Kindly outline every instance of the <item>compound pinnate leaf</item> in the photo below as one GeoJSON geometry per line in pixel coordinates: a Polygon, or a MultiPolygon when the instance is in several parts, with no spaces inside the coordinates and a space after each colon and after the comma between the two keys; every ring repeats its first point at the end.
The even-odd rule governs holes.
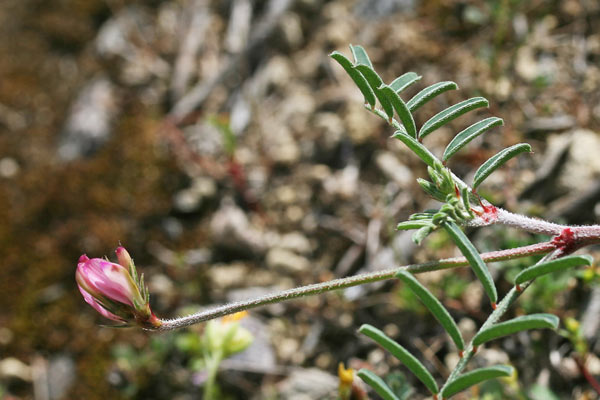
{"type": "Polygon", "coordinates": [[[493,172],[512,158],[521,153],[526,152],[532,152],[530,144],[525,143],[520,143],[504,149],[484,162],[478,169],[475,174],[473,184],[473,189],[475,189],[493,172]]]}
{"type": "Polygon", "coordinates": [[[447,384],[440,393],[444,399],[448,398],[470,387],[486,380],[502,377],[507,377],[512,375],[514,370],[512,367],[504,365],[497,365],[478,369],[471,371],[460,376],[447,384]]]}
{"type": "Polygon", "coordinates": [[[362,369],[357,372],[358,376],[366,383],[373,388],[378,395],[385,400],[400,400],[392,391],[386,384],[382,379],[372,372],[366,369],[362,369]]]}
{"type": "Polygon", "coordinates": [[[469,262],[474,272],[483,285],[485,291],[494,306],[497,301],[497,291],[489,271],[476,249],[459,227],[454,222],[446,221],[442,225],[458,247],[462,253],[469,262]]]}
{"type": "Polygon", "coordinates": [[[398,115],[404,127],[409,135],[416,138],[417,132],[415,123],[413,117],[403,100],[399,96],[391,87],[386,85],[382,85],[379,89],[380,89],[390,102],[398,115]]]}
{"type": "Polygon", "coordinates": [[[510,320],[498,323],[477,333],[473,339],[473,345],[478,346],[489,341],[516,333],[521,331],[533,329],[544,329],[542,328],[557,329],[559,322],[559,318],[555,315],[544,313],[535,314],[517,317],[510,320]]]}
{"type": "Polygon", "coordinates": [[[442,160],[446,161],[471,141],[486,131],[494,127],[503,125],[503,119],[495,117],[490,117],[476,123],[463,130],[455,136],[446,148],[443,154],[442,160]]]}
{"type": "Polygon", "coordinates": [[[430,311],[445,329],[459,350],[464,350],[464,342],[457,325],[446,309],[436,297],[411,274],[405,271],[401,271],[396,274],[396,277],[402,280],[417,296],[430,311]]]}
{"type": "Polygon", "coordinates": [[[414,83],[420,80],[422,77],[417,74],[413,72],[407,72],[394,80],[389,86],[398,94],[400,93],[409,86],[414,83]]]}
{"type": "Polygon", "coordinates": [[[329,55],[340,64],[355,83],[363,95],[365,99],[365,103],[367,103],[372,107],[374,107],[376,102],[375,94],[364,77],[359,71],[355,70],[351,62],[342,54],[336,51],[329,55]]]}
{"type": "Polygon", "coordinates": [[[358,45],[350,45],[350,48],[354,58],[355,62],[355,64],[362,64],[367,66],[373,69],[373,66],[365,50],[362,46],[358,45]]]}
{"type": "Polygon", "coordinates": [[[389,352],[407,367],[433,394],[438,393],[439,390],[437,384],[430,373],[426,369],[423,364],[402,346],[390,338],[382,331],[370,325],[366,324],[360,327],[359,332],[367,336],[372,339],[389,352]]]}
{"type": "Polygon", "coordinates": [[[418,142],[415,138],[402,131],[396,131],[392,137],[400,140],[414,153],[429,166],[432,167],[437,164],[440,164],[436,157],[422,144],[418,142]]]}
{"type": "Polygon", "coordinates": [[[458,85],[454,82],[448,81],[444,81],[432,85],[424,89],[419,92],[412,98],[407,102],[407,106],[411,112],[415,111],[423,105],[440,94],[450,90],[454,90],[458,89],[458,85]]]}
{"type": "Polygon", "coordinates": [[[569,256],[537,264],[525,269],[518,274],[515,279],[515,284],[519,285],[527,281],[529,281],[546,274],[584,265],[591,265],[593,261],[592,257],[588,255],[583,255],[579,256],[569,256]]]}
{"type": "Polygon", "coordinates": [[[380,87],[384,84],[382,80],[379,75],[375,72],[373,68],[364,64],[357,64],[354,68],[360,72],[364,76],[371,88],[375,94],[387,116],[390,121],[393,117],[393,112],[394,110],[391,103],[388,99],[386,95],[381,91],[380,87]]]}
{"type": "Polygon", "coordinates": [[[430,118],[429,120],[424,123],[419,132],[419,138],[422,138],[454,119],[464,114],[469,111],[482,107],[488,107],[489,105],[488,101],[482,97],[476,97],[474,98],[468,99],[449,107],[430,118]]]}

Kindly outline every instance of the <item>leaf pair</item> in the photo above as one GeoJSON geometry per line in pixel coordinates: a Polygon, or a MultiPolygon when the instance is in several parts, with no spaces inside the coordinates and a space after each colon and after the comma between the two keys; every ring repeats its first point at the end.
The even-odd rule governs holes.
{"type": "MultiPolygon", "coordinates": [[[[380,330],[370,325],[364,324],[358,331],[372,339],[394,356],[410,370],[429,390],[434,395],[438,393],[439,389],[435,380],[422,363],[402,346],[387,336],[380,330]]],[[[457,348],[462,351],[465,345],[457,325],[443,305],[411,274],[405,271],[400,271],[396,276],[400,279],[414,292],[446,330],[454,342],[457,348]]],[[[371,372],[363,369],[359,372],[359,376],[372,387],[383,398],[387,400],[393,400],[398,399],[382,380],[371,372]]]]}
{"type": "MultiPolygon", "coordinates": [[[[510,320],[495,324],[488,328],[478,332],[473,339],[472,343],[475,347],[492,340],[526,330],[547,328],[556,329],[559,323],[559,319],[555,315],[547,314],[533,314],[531,315],[517,317],[510,320]]],[[[441,389],[440,394],[444,400],[470,387],[487,380],[502,377],[508,377],[514,374],[514,368],[504,365],[498,365],[474,370],[461,375],[449,382],[441,389]]]]}
{"type": "MultiPolygon", "coordinates": [[[[418,359],[402,346],[389,337],[382,331],[370,325],[366,324],[360,327],[359,332],[367,336],[372,339],[396,358],[410,370],[429,390],[433,394],[437,394],[439,389],[437,384],[432,376],[418,359]]],[[[362,369],[357,374],[372,387],[382,397],[387,400],[396,400],[397,398],[386,384],[377,376],[368,370],[362,369]]]]}
{"type": "MultiPolygon", "coordinates": [[[[433,394],[441,394],[442,398],[447,398],[469,387],[486,380],[502,376],[510,376],[513,370],[511,366],[497,366],[482,368],[466,373],[447,383],[440,392],[434,379],[422,363],[402,346],[387,336],[380,330],[370,325],[363,325],[359,331],[372,339],[393,355],[411,371],[429,390],[433,394]]],[[[473,346],[478,346],[489,341],[525,330],[545,328],[555,329],[558,325],[558,318],[550,314],[535,314],[519,317],[503,322],[495,324],[488,328],[480,331],[473,339],[473,346]]],[[[437,298],[411,274],[405,271],[399,271],[396,276],[404,282],[431,312],[445,329],[460,352],[465,348],[465,344],[457,325],[446,309],[437,298]]],[[[397,400],[397,398],[383,380],[371,372],[363,369],[357,374],[367,383],[384,399],[397,400]]]]}

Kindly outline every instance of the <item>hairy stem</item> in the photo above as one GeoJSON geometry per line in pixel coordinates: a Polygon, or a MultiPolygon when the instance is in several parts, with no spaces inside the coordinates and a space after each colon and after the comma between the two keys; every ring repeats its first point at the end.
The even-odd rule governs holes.
{"type": "MultiPolygon", "coordinates": [[[[469,264],[465,257],[456,257],[419,264],[415,264],[347,277],[291,289],[244,301],[234,302],[189,315],[173,319],[161,320],[161,325],[154,329],[164,331],[178,329],[227,315],[261,306],[285,301],[358,285],[394,278],[397,273],[403,270],[415,274],[464,266],[469,264]]],[[[489,252],[481,254],[482,259],[487,262],[502,261],[536,255],[545,254],[556,249],[556,244],[552,242],[546,242],[512,249],[489,252]]]]}
{"type": "MultiPolygon", "coordinates": [[[[485,207],[483,207],[483,215],[477,217],[470,221],[467,225],[472,226],[486,226],[494,224],[500,224],[520,229],[528,232],[554,236],[558,236],[566,229],[571,229],[575,234],[575,240],[580,241],[580,248],[584,245],[600,243],[600,225],[584,226],[580,226],[572,227],[513,213],[492,205],[493,215],[487,215],[485,207]]],[[[389,119],[383,110],[366,105],[365,108],[385,121],[396,130],[405,131],[404,126],[393,118],[389,119]]],[[[453,173],[452,177],[459,188],[466,187],[472,190],[465,182],[453,173]]],[[[483,201],[482,206],[492,206],[485,200],[481,199],[483,201]]],[[[442,164],[440,160],[436,158],[437,162],[442,164]]]]}

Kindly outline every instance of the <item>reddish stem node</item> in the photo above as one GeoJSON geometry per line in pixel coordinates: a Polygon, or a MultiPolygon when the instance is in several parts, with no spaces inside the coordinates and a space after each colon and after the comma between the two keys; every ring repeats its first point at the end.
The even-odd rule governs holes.
{"type": "Polygon", "coordinates": [[[571,228],[568,227],[563,229],[559,235],[555,236],[552,240],[552,244],[554,244],[557,248],[561,250],[563,254],[568,254],[575,250],[576,244],[575,234],[571,228]]]}
{"type": "Polygon", "coordinates": [[[477,353],[479,346],[473,346],[473,352],[474,354],[477,353]]]}
{"type": "Polygon", "coordinates": [[[459,350],[459,351],[458,353],[460,358],[463,358],[464,354],[464,351],[463,350],[459,350]]]}
{"type": "Polygon", "coordinates": [[[523,291],[522,290],[521,286],[518,284],[515,286],[515,289],[519,292],[523,291]]]}
{"type": "Polygon", "coordinates": [[[492,302],[491,305],[493,310],[496,310],[497,308],[497,304],[494,302],[492,302]]]}

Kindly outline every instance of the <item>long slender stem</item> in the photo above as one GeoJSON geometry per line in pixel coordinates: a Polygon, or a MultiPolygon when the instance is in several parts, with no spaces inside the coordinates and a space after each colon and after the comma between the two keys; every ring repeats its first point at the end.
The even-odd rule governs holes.
{"type": "MultiPolygon", "coordinates": [[[[173,319],[162,320],[160,326],[154,329],[163,331],[176,329],[192,325],[216,318],[265,305],[313,295],[335,290],[393,278],[399,271],[404,270],[415,274],[464,266],[469,265],[465,257],[456,257],[419,264],[415,264],[347,277],[291,289],[244,301],[234,302],[189,315],[173,319]]],[[[553,242],[544,242],[537,244],[511,249],[490,252],[481,254],[482,259],[487,262],[504,261],[528,256],[545,254],[557,248],[553,242]]]]}

